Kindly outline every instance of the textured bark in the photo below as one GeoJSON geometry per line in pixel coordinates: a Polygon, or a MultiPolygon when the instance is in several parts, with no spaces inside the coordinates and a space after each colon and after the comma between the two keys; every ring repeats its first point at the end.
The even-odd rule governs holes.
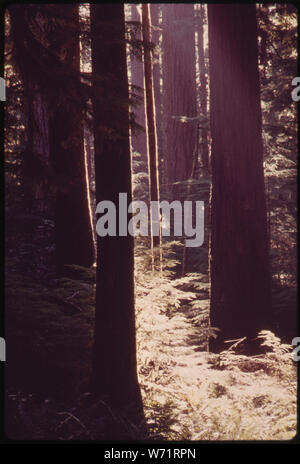
{"type": "MultiPolygon", "coordinates": [[[[198,38],[198,51],[199,61],[200,83],[200,112],[202,115],[207,117],[207,105],[208,101],[207,88],[207,72],[205,60],[204,43],[204,35],[205,13],[205,6],[200,4],[200,8],[198,12],[197,24],[198,38]]],[[[205,171],[209,168],[209,155],[208,134],[208,130],[201,128],[200,131],[200,149],[202,165],[205,171]]]]}
{"type": "MultiPolygon", "coordinates": [[[[149,4],[142,4],[142,34],[144,45],[143,64],[144,62],[144,80],[146,111],[146,122],[147,144],[148,158],[149,180],[150,201],[159,201],[159,188],[158,165],[157,139],[156,130],[155,110],[154,99],[153,80],[152,57],[152,53],[149,47],[151,40],[151,22],[149,8],[149,4]]],[[[160,246],[161,242],[161,234],[160,219],[159,222],[159,235],[153,235],[152,230],[151,231],[151,245],[156,246],[160,246]]],[[[159,209],[157,208],[156,216],[159,220],[159,209]]],[[[150,213],[151,221],[152,225],[152,216],[150,213]]]]}
{"type": "Polygon", "coordinates": [[[50,154],[49,131],[48,127],[49,121],[48,105],[46,100],[40,91],[36,87],[36,90],[30,92],[30,99],[27,106],[28,113],[27,114],[27,146],[25,150],[22,164],[23,168],[23,179],[28,203],[30,209],[36,209],[40,211],[45,211],[47,204],[49,189],[49,182],[51,173],[50,160],[50,154]]]}
{"type": "Polygon", "coordinates": [[[56,89],[59,96],[56,102],[51,102],[52,109],[50,123],[50,152],[57,183],[57,190],[55,206],[55,235],[57,266],[60,271],[65,264],[73,264],[87,266],[93,265],[95,257],[90,210],[88,199],[88,189],[85,157],[84,152],[83,121],[83,111],[77,93],[79,86],[80,57],[79,46],[79,17],[78,6],[64,5],[51,5],[51,12],[58,20],[50,36],[51,51],[55,55],[62,72],[59,80],[55,81],[56,89]]]}
{"type": "Polygon", "coordinates": [[[10,33],[13,43],[13,53],[15,62],[18,69],[22,84],[23,90],[23,99],[25,103],[27,120],[25,124],[26,126],[27,142],[22,161],[23,181],[25,189],[26,203],[29,210],[44,210],[49,199],[47,195],[49,189],[48,178],[50,174],[50,153],[48,124],[49,114],[47,102],[40,77],[39,69],[37,69],[32,52],[35,48],[36,40],[31,31],[30,25],[35,19],[37,11],[31,6],[26,6],[14,5],[9,7],[11,33],[10,33]]]}
{"type": "MultiPolygon", "coordinates": [[[[141,397],[137,377],[134,298],[134,243],[132,235],[122,236],[112,236],[98,237],[97,267],[96,315],[92,378],[91,385],[94,394],[106,396],[111,404],[120,408],[133,406],[130,413],[132,420],[139,420],[143,417],[141,397]]],[[[119,217],[118,200],[120,191],[128,194],[128,205],[131,201],[131,164],[129,130],[129,100],[125,40],[124,6],[120,4],[91,4],[91,15],[93,84],[96,197],[97,202],[104,200],[114,201],[119,217]]]]}
{"type": "Polygon", "coordinates": [[[261,329],[271,329],[272,323],[270,281],[263,165],[261,111],[258,66],[256,16],[255,5],[218,5],[208,4],[209,33],[210,85],[210,95],[212,150],[211,160],[212,168],[211,250],[210,264],[211,284],[211,301],[210,318],[211,326],[219,328],[221,332],[217,339],[211,341],[210,349],[214,351],[221,349],[224,340],[247,336],[252,340],[261,329]]]}
{"type": "Polygon", "coordinates": [[[153,55],[153,80],[154,96],[156,120],[157,145],[158,155],[159,177],[160,185],[165,182],[165,173],[163,156],[162,147],[162,109],[162,98],[161,85],[160,81],[162,72],[159,58],[160,52],[161,32],[159,28],[161,27],[160,20],[161,8],[161,4],[150,4],[151,23],[152,27],[151,40],[153,44],[155,44],[156,48],[153,55]]]}
{"type": "Polygon", "coordinates": [[[163,92],[164,144],[163,151],[166,159],[168,178],[169,183],[188,179],[191,174],[192,166],[192,157],[196,142],[197,132],[196,121],[183,123],[173,118],[178,116],[197,117],[196,79],[195,70],[194,4],[167,4],[162,6],[163,16],[162,22],[163,28],[162,44],[163,82],[163,92]]]}
{"type": "Polygon", "coordinates": [[[69,5],[27,5],[24,9],[15,4],[10,11],[14,28],[13,35],[16,46],[16,59],[23,81],[28,104],[28,142],[24,158],[25,178],[31,176],[33,197],[43,204],[47,193],[46,188],[56,190],[55,213],[55,230],[56,258],[58,269],[61,270],[65,264],[92,265],[95,257],[90,214],[88,200],[83,138],[82,111],[78,94],[80,89],[79,76],[79,22],[78,7],[69,5]]]}
{"type": "MultiPolygon", "coordinates": [[[[199,6],[197,18],[198,46],[199,70],[199,81],[200,79],[199,96],[200,104],[199,113],[208,119],[208,66],[206,52],[204,48],[204,25],[207,24],[206,6],[202,4],[199,6]]],[[[209,142],[209,128],[206,129],[204,124],[200,120],[198,129],[199,135],[198,139],[199,145],[200,163],[200,174],[207,178],[210,176],[209,142]]],[[[203,262],[205,265],[208,273],[208,259],[209,247],[208,247],[210,231],[210,203],[208,198],[205,204],[204,219],[204,247],[203,262]]]]}
{"type": "MultiPolygon", "coordinates": [[[[182,267],[182,277],[184,277],[186,273],[188,268],[189,256],[189,250],[187,246],[186,245],[186,236],[184,236],[184,246],[183,250],[182,267]]],[[[196,179],[197,178],[198,156],[198,151],[199,150],[195,149],[193,155],[193,161],[192,170],[190,178],[190,180],[196,179]]],[[[192,193],[193,188],[190,182],[187,187],[187,191],[186,196],[188,200],[191,193],[192,193]]],[[[193,224],[194,222],[194,217],[193,219],[193,224]]]]}
{"type": "MultiPolygon", "coordinates": [[[[131,54],[131,84],[138,87],[136,91],[141,99],[140,104],[134,107],[134,112],[135,122],[145,130],[137,129],[133,132],[131,137],[132,145],[133,150],[138,151],[142,156],[145,160],[147,156],[147,147],[145,127],[145,114],[144,91],[143,63],[138,57],[131,54]]],[[[131,20],[141,24],[141,19],[138,7],[132,4],[131,7],[131,20]]],[[[136,37],[137,40],[141,40],[141,32],[137,30],[136,37]]]]}

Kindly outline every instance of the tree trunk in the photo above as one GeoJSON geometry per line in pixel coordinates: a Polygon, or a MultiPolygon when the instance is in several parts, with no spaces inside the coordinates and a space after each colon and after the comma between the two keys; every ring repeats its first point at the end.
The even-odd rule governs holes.
{"type": "MultiPolygon", "coordinates": [[[[137,376],[134,296],[134,240],[131,235],[123,236],[112,236],[98,237],[97,267],[96,315],[92,378],[91,383],[92,390],[95,394],[105,396],[112,405],[121,408],[129,408],[129,415],[133,421],[143,420],[143,409],[137,376]]],[[[96,196],[97,203],[103,200],[110,200],[116,205],[117,217],[119,217],[118,201],[120,192],[127,193],[128,203],[131,203],[131,160],[129,130],[129,99],[125,39],[124,4],[91,4],[92,59],[93,75],[93,86],[96,196]]]]}
{"type": "MultiPolygon", "coordinates": [[[[198,38],[198,50],[199,62],[200,84],[200,113],[206,118],[208,113],[207,108],[207,70],[205,61],[204,40],[205,9],[205,5],[199,5],[198,16],[197,20],[198,38]]],[[[206,175],[209,168],[209,156],[208,133],[208,129],[200,129],[200,148],[202,166],[206,175]]]]}
{"type": "Polygon", "coordinates": [[[57,101],[52,103],[52,111],[50,123],[50,147],[51,157],[58,186],[55,207],[55,235],[57,266],[61,271],[65,264],[73,264],[85,266],[92,266],[95,256],[88,191],[86,163],[84,149],[83,122],[83,108],[78,94],[80,87],[79,77],[80,67],[79,36],[79,17],[78,6],[66,5],[50,5],[51,13],[57,18],[50,38],[51,50],[61,66],[62,75],[55,83],[58,96],[57,101]]]}
{"type": "MultiPolygon", "coordinates": [[[[147,157],[147,148],[145,126],[145,113],[144,90],[144,86],[143,65],[142,61],[138,57],[131,54],[131,84],[140,88],[135,90],[138,94],[141,99],[141,101],[134,109],[135,122],[145,130],[137,129],[132,133],[131,139],[132,141],[132,147],[134,150],[142,155],[143,159],[147,157]]],[[[141,24],[141,19],[139,11],[137,5],[131,4],[131,20],[141,24]]],[[[141,40],[141,33],[137,28],[136,37],[137,40],[141,40]]]]}
{"type": "Polygon", "coordinates": [[[163,4],[162,8],[163,14],[162,22],[163,30],[162,40],[163,86],[163,111],[164,127],[163,131],[165,140],[163,151],[166,158],[168,183],[172,183],[178,181],[187,180],[191,174],[192,168],[192,157],[196,142],[197,132],[196,121],[181,122],[178,117],[197,117],[197,111],[195,48],[194,9],[194,4],[163,4]]]}
{"type": "MultiPolygon", "coordinates": [[[[181,274],[183,278],[188,270],[189,252],[188,248],[186,245],[186,235],[184,235],[183,248],[182,268],[182,272],[181,274]]],[[[191,175],[189,180],[191,181],[195,179],[196,179],[197,175],[198,159],[198,146],[196,146],[193,155],[193,162],[191,175]]],[[[188,201],[191,193],[195,193],[195,186],[194,188],[190,182],[187,187],[187,191],[186,196],[188,201]]],[[[197,139],[198,141],[199,139],[199,133],[197,139]]],[[[192,218],[193,223],[194,222],[194,218],[192,218]]]]}
{"type": "Polygon", "coordinates": [[[31,24],[35,21],[37,13],[37,9],[30,5],[20,8],[20,5],[11,5],[9,9],[10,19],[10,35],[12,39],[14,60],[18,69],[22,84],[23,89],[23,99],[25,104],[27,119],[25,124],[26,128],[26,147],[23,154],[22,164],[23,182],[25,189],[25,199],[27,208],[31,211],[37,210],[42,211],[46,208],[46,204],[49,199],[50,156],[49,135],[48,125],[49,115],[47,101],[40,76],[40,69],[37,68],[33,50],[36,50],[37,41],[31,30],[31,24]]]}
{"type": "Polygon", "coordinates": [[[220,333],[216,340],[211,340],[210,349],[216,351],[222,350],[224,340],[245,337],[254,338],[261,329],[270,329],[272,325],[271,301],[266,212],[262,148],[260,94],[258,66],[256,16],[255,5],[220,5],[208,4],[209,33],[210,85],[210,98],[212,149],[211,161],[212,167],[211,249],[210,264],[211,286],[211,298],[210,319],[211,327],[220,328],[220,333]]]}
{"type": "Polygon", "coordinates": [[[159,181],[160,185],[165,182],[165,173],[163,156],[162,149],[162,110],[162,106],[161,77],[162,72],[160,62],[160,52],[161,32],[159,29],[161,26],[160,16],[161,14],[161,4],[150,4],[151,23],[152,27],[151,39],[153,44],[155,44],[156,48],[153,54],[153,80],[154,96],[156,120],[157,146],[158,155],[159,177],[159,181]]]}
{"type": "MultiPolygon", "coordinates": [[[[156,130],[155,109],[154,100],[152,62],[152,53],[149,47],[151,40],[151,24],[149,8],[149,4],[142,4],[142,34],[144,45],[144,54],[143,58],[144,68],[144,80],[146,111],[146,123],[147,143],[148,157],[149,181],[150,201],[154,201],[159,202],[159,188],[158,165],[157,140],[156,130]]],[[[151,243],[152,247],[161,246],[161,225],[159,207],[157,202],[157,207],[152,211],[150,207],[151,229],[151,243]],[[158,230],[159,234],[153,234],[154,227],[158,230]]]]}
{"type": "MultiPolygon", "coordinates": [[[[209,144],[210,142],[209,137],[208,110],[208,65],[207,61],[208,57],[206,56],[207,50],[204,43],[204,27],[207,23],[206,6],[200,3],[197,10],[197,27],[198,37],[199,79],[200,83],[199,90],[199,102],[200,104],[199,113],[205,117],[204,121],[199,121],[199,162],[199,173],[203,178],[208,179],[210,175],[209,144]]],[[[203,254],[202,261],[208,273],[209,249],[210,223],[210,202],[208,196],[206,203],[204,214],[204,239],[203,254]]]]}

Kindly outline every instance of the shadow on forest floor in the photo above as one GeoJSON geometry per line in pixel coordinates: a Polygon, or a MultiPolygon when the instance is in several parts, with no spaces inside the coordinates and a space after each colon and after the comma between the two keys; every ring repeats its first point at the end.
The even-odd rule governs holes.
{"type": "MultiPolygon", "coordinates": [[[[209,284],[204,274],[194,273],[178,279],[146,272],[142,259],[136,258],[136,298],[138,373],[151,440],[279,440],[292,438],[296,431],[296,365],[291,359],[290,349],[268,331],[263,336],[263,341],[271,350],[263,355],[248,357],[228,350],[218,354],[208,353],[209,284]]],[[[6,406],[7,432],[10,438],[29,439],[139,439],[138,432],[124,417],[109,409],[104,400],[95,402],[87,392],[90,369],[95,297],[95,270],[69,266],[64,277],[43,273],[38,279],[21,271],[19,266],[8,258],[6,284],[6,325],[7,351],[6,376],[7,398],[6,406]]]]}

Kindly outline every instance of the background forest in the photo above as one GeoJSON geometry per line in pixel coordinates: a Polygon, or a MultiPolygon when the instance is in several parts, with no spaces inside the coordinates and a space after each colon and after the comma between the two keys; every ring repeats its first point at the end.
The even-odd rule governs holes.
{"type": "Polygon", "coordinates": [[[5,12],[5,69],[6,91],[5,116],[5,333],[7,356],[5,367],[6,434],[11,439],[166,440],[241,440],[290,439],[296,434],[296,364],[291,360],[292,340],[296,335],[296,272],[297,268],[296,227],[297,107],[291,96],[293,79],[297,74],[297,10],[292,4],[74,4],[12,4],[5,12]],[[96,236],[96,204],[104,199],[118,203],[118,192],[126,192],[129,201],[204,200],[204,245],[193,248],[186,247],[186,236],[96,236]]]}

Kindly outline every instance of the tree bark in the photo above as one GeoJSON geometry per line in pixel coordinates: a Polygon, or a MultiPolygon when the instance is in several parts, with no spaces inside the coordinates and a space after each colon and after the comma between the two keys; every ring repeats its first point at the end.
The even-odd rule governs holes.
{"type": "Polygon", "coordinates": [[[155,44],[156,48],[153,54],[153,81],[154,97],[155,107],[156,123],[157,145],[158,156],[159,176],[159,181],[160,185],[165,182],[165,172],[163,155],[162,148],[162,109],[162,101],[161,82],[162,72],[160,62],[160,60],[161,30],[160,32],[161,22],[160,18],[161,14],[161,4],[150,4],[151,23],[152,27],[151,38],[152,43],[155,44]]]}
{"type": "MultiPolygon", "coordinates": [[[[95,394],[107,397],[110,404],[119,408],[128,408],[131,419],[135,421],[143,420],[143,410],[137,375],[134,297],[134,244],[133,237],[127,234],[126,236],[113,236],[97,237],[98,248],[97,255],[97,275],[95,335],[93,357],[93,369],[90,387],[95,394]]],[[[92,61],[93,73],[93,88],[95,156],[96,199],[97,203],[103,200],[109,200],[114,202],[119,217],[118,201],[120,192],[127,193],[128,203],[132,201],[131,184],[131,160],[129,130],[129,97],[127,71],[125,37],[124,4],[91,4],[92,61]]]]}
{"type": "Polygon", "coordinates": [[[66,5],[49,5],[50,11],[56,19],[49,38],[51,49],[60,67],[61,75],[55,82],[58,99],[51,102],[50,135],[50,152],[57,183],[57,189],[55,205],[55,236],[57,267],[61,272],[65,264],[73,264],[85,266],[92,266],[95,256],[89,200],[86,163],[84,149],[83,120],[83,109],[79,95],[80,87],[79,15],[78,6],[66,5]]]}
{"type": "MultiPolygon", "coordinates": [[[[157,141],[155,111],[153,83],[152,54],[151,50],[149,47],[151,40],[151,22],[149,8],[149,4],[142,4],[142,34],[144,45],[143,64],[144,62],[144,80],[146,111],[146,126],[147,140],[148,162],[149,180],[150,202],[153,201],[159,202],[159,187],[158,164],[157,141]]],[[[151,233],[151,247],[161,246],[161,229],[160,212],[157,204],[153,215],[150,207],[151,233]],[[158,221],[157,227],[160,235],[153,235],[154,223],[158,221]]]]}
{"type": "Polygon", "coordinates": [[[36,46],[38,46],[39,56],[42,47],[32,33],[31,29],[31,25],[36,19],[37,9],[30,5],[24,6],[20,8],[20,5],[11,5],[9,8],[10,22],[10,35],[13,45],[13,56],[15,64],[18,70],[22,86],[22,95],[26,110],[27,119],[25,123],[26,129],[26,147],[23,154],[22,164],[23,184],[25,195],[25,200],[27,208],[31,211],[37,210],[44,211],[48,199],[50,168],[50,159],[49,130],[48,126],[49,120],[49,113],[47,101],[40,76],[40,71],[34,51],[36,52],[36,46]]]}
{"type": "Polygon", "coordinates": [[[217,339],[210,342],[210,350],[215,351],[222,349],[224,340],[242,337],[254,338],[260,330],[272,328],[271,298],[263,162],[262,139],[262,130],[258,65],[256,17],[255,5],[218,5],[208,4],[209,33],[210,85],[210,99],[212,146],[211,162],[212,166],[211,233],[210,269],[211,283],[211,297],[210,320],[211,326],[221,329],[217,339]]]}
{"type": "Polygon", "coordinates": [[[192,168],[192,157],[196,142],[197,132],[196,121],[180,122],[179,116],[197,117],[196,70],[195,55],[194,4],[167,4],[162,6],[162,23],[163,31],[162,40],[163,92],[163,111],[164,127],[163,131],[165,140],[163,150],[166,159],[168,183],[172,183],[178,181],[187,180],[191,174],[192,168]]]}
{"type": "MultiPolygon", "coordinates": [[[[207,92],[207,69],[205,61],[204,40],[205,9],[205,5],[200,5],[200,9],[198,11],[197,25],[198,33],[198,50],[199,62],[200,84],[200,114],[206,117],[208,113],[207,108],[208,99],[207,92]]],[[[200,129],[200,147],[202,166],[206,172],[209,168],[209,156],[208,133],[208,129],[200,129]]]]}
{"type": "MultiPolygon", "coordinates": [[[[142,155],[143,159],[147,157],[147,148],[145,126],[145,111],[144,88],[143,63],[138,57],[131,54],[131,84],[138,87],[136,91],[141,99],[141,101],[134,109],[135,122],[145,130],[137,129],[132,133],[131,139],[132,141],[132,146],[134,150],[142,155]]],[[[141,19],[139,11],[137,5],[131,4],[131,20],[141,24],[141,19]]],[[[141,32],[137,30],[136,37],[137,40],[141,40],[141,32]]]]}

